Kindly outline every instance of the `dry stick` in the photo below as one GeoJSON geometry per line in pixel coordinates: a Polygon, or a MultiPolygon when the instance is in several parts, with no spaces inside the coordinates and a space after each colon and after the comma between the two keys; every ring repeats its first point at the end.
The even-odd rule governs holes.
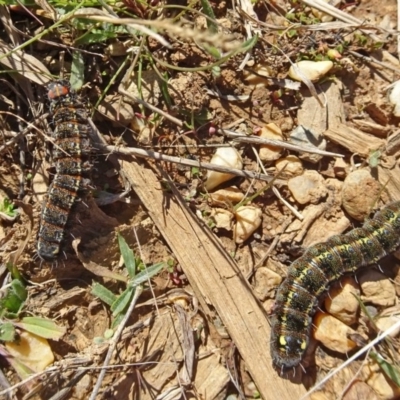
{"type": "MultiPolygon", "coordinates": [[[[196,160],[184,159],[180,157],[169,156],[155,151],[129,147],[130,148],[123,148],[104,144],[98,137],[99,133],[91,121],[90,124],[96,134],[91,136],[99,148],[110,153],[126,155],[131,155],[142,158],[151,158],[160,161],[170,162],[192,167],[202,168],[219,172],[226,173],[250,179],[256,179],[268,182],[273,181],[273,177],[263,174],[255,172],[230,168],[211,163],[201,162],[196,160]]],[[[307,152],[311,152],[338,157],[344,157],[339,154],[326,152],[321,150],[307,149],[307,152]]],[[[256,138],[253,139],[245,136],[237,136],[236,140],[253,142],[257,142],[256,138]]],[[[274,182],[282,185],[286,185],[286,181],[278,179],[274,182]]],[[[295,149],[299,151],[299,146],[287,144],[291,149],[295,149]]],[[[276,141],[270,140],[274,143],[267,143],[277,145],[276,141]]],[[[303,147],[301,151],[305,151],[303,147]]]]}
{"type": "Polygon", "coordinates": [[[325,13],[345,22],[358,24],[360,27],[360,31],[370,36],[373,40],[378,41],[383,40],[374,34],[370,34],[364,30],[362,28],[363,21],[362,21],[355,17],[345,12],[340,10],[333,6],[327,3],[322,0],[301,0],[301,2],[309,6],[325,13]]]}
{"type": "Polygon", "coordinates": [[[182,121],[174,117],[162,110],[152,105],[133,95],[125,90],[119,87],[118,92],[123,95],[140,104],[154,112],[155,112],[161,115],[175,124],[180,127],[183,127],[184,125],[182,121]]]}
{"type": "Polygon", "coordinates": [[[254,136],[247,136],[230,130],[224,129],[220,130],[227,136],[232,138],[233,140],[248,143],[264,144],[271,145],[284,148],[295,151],[316,154],[333,157],[343,158],[344,156],[338,153],[334,153],[318,149],[317,147],[300,146],[286,142],[254,136]]]}
{"type": "Polygon", "coordinates": [[[363,55],[357,52],[350,50],[349,49],[348,53],[363,60],[364,61],[374,64],[379,65],[379,66],[390,70],[398,74],[400,73],[400,69],[392,66],[388,64],[382,62],[371,57],[363,55]]]}
{"type": "Polygon", "coordinates": [[[135,307],[137,301],[141,294],[143,290],[142,285],[137,285],[134,296],[124,317],[113,336],[104,362],[103,367],[100,373],[95,386],[89,400],[95,400],[96,397],[100,389],[102,382],[104,378],[112,356],[114,352],[119,341],[119,339],[126,324],[135,307]]]}
{"type": "MultiPolygon", "coordinates": [[[[115,146],[107,145],[99,138],[99,134],[93,123],[89,121],[95,135],[91,135],[93,139],[99,147],[101,149],[110,153],[122,154],[144,158],[153,158],[154,160],[161,161],[170,162],[187,166],[207,169],[213,171],[227,173],[249,179],[257,179],[263,181],[270,182],[273,178],[271,176],[257,172],[245,171],[238,169],[224,167],[220,165],[170,156],[154,151],[141,149],[134,147],[126,147],[124,148],[115,146]]],[[[287,143],[275,140],[254,138],[238,135],[235,140],[252,143],[259,143],[258,140],[261,140],[263,144],[270,144],[276,146],[280,146],[299,151],[304,151],[308,153],[313,153],[332,156],[333,157],[344,157],[340,154],[333,153],[313,148],[302,147],[287,143]]],[[[282,185],[286,184],[284,180],[277,179],[275,182],[282,185]]],[[[225,130],[224,132],[234,133],[235,132],[225,130]]]]}
{"type": "MultiPolygon", "coordinates": [[[[230,174],[251,179],[257,179],[269,182],[274,179],[273,177],[263,174],[225,167],[210,163],[205,163],[194,160],[187,159],[183,159],[179,157],[168,156],[158,152],[136,148],[123,148],[104,144],[98,137],[99,133],[91,121],[88,121],[94,130],[94,134],[90,135],[98,147],[100,149],[114,154],[131,155],[142,158],[150,158],[161,161],[176,163],[187,166],[201,168],[230,174]]],[[[287,184],[282,180],[275,180],[275,182],[282,184],[287,184]]]]}

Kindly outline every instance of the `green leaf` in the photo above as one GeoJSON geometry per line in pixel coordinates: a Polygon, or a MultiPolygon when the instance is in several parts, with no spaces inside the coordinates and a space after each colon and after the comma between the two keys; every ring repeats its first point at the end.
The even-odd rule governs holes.
{"type": "Polygon", "coordinates": [[[64,335],[66,331],[65,327],[58,326],[54,321],[39,317],[24,317],[22,321],[15,324],[17,326],[27,331],[36,335],[47,339],[58,340],[64,335]]]}
{"type": "Polygon", "coordinates": [[[124,318],[124,314],[122,313],[120,314],[118,314],[115,318],[111,325],[111,328],[114,329],[121,323],[124,318]]]}
{"type": "Polygon", "coordinates": [[[17,314],[21,308],[23,306],[24,302],[20,297],[20,292],[16,293],[15,290],[12,285],[11,285],[7,292],[7,293],[4,298],[0,300],[0,310],[2,315],[10,313],[15,313],[17,314]]]}
{"type": "Polygon", "coordinates": [[[2,212],[7,215],[11,217],[15,217],[18,215],[18,211],[14,209],[14,205],[11,200],[7,199],[9,198],[4,198],[3,202],[4,203],[0,204],[0,212],[2,212]]]}
{"type": "Polygon", "coordinates": [[[106,330],[105,330],[104,334],[104,338],[107,340],[112,338],[114,334],[114,330],[112,329],[108,329],[106,330]]]}
{"type": "Polygon", "coordinates": [[[215,21],[216,20],[215,15],[211,6],[208,0],[201,0],[201,4],[203,9],[203,13],[210,18],[206,18],[208,30],[213,33],[217,33],[218,31],[218,26],[215,21]]]}
{"type": "Polygon", "coordinates": [[[253,48],[257,42],[258,40],[258,35],[256,35],[246,41],[241,45],[240,52],[244,52],[249,50],[253,48]]]}
{"type": "Polygon", "coordinates": [[[11,282],[11,286],[13,290],[16,295],[21,301],[22,302],[26,300],[27,296],[27,291],[24,284],[20,280],[16,279],[15,279],[11,282]]]}
{"type": "Polygon", "coordinates": [[[116,37],[116,35],[115,34],[111,35],[110,34],[105,32],[101,32],[97,33],[91,32],[92,33],[88,33],[80,38],[74,43],[77,45],[84,45],[100,43],[104,42],[112,37],[116,37]]]}
{"type": "Polygon", "coordinates": [[[11,274],[13,278],[13,279],[17,279],[23,282],[23,278],[20,272],[16,266],[10,262],[9,261],[6,265],[7,268],[11,274]]]}
{"type": "Polygon", "coordinates": [[[398,386],[400,387],[400,372],[399,368],[389,363],[382,357],[378,354],[374,352],[370,352],[370,356],[378,363],[382,370],[387,376],[389,378],[398,386]]]}
{"type": "Polygon", "coordinates": [[[120,251],[124,261],[124,263],[128,271],[130,278],[134,278],[136,271],[136,260],[133,252],[132,249],[130,249],[125,240],[119,233],[118,236],[118,240],[120,251]]]}
{"type": "Polygon", "coordinates": [[[219,78],[221,75],[221,67],[219,66],[214,66],[213,68],[212,66],[211,72],[212,70],[212,74],[214,78],[219,78]]]}
{"type": "Polygon", "coordinates": [[[0,340],[3,341],[13,341],[15,337],[15,328],[13,324],[9,322],[7,322],[5,323],[0,325],[0,340]]]}
{"type": "Polygon", "coordinates": [[[192,176],[196,177],[200,175],[200,171],[199,167],[193,167],[192,166],[191,171],[192,176]]]}
{"type": "Polygon", "coordinates": [[[111,311],[113,312],[113,316],[115,316],[121,313],[125,310],[127,306],[130,302],[133,296],[135,289],[131,287],[129,287],[123,292],[111,306],[111,311]]]}
{"type": "Polygon", "coordinates": [[[117,300],[117,296],[112,292],[102,285],[98,283],[93,283],[91,293],[102,301],[110,306],[117,300]]]}
{"type": "Polygon", "coordinates": [[[169,86],[167,82],[168,82],[169,76],[167,72],[163,74],[163,78],[164,78],[161,82],[160,88],[165,102],[168,107],[168,108],[172,107],[172,101],[171,97],[169,93],[169,86]]]}
{"type": "Polygon", "coordinates": [[[220,59],[221,58],[221,54],[219,50],[215,47],[213,46],[209,46],[205,44],[203,44],[203,49],[209,54],[216,59],[220,59]]]}
{"type": "Polygon", "coordinates": [[[132,287],[134,287],[146,282],[152,277],[155,275],[165,267],[168,265],[165,262],[161,262],[150,266],[136,275],[136,276],[131,282],[132,287]]]}
{"type": "Polygon", "coordinates": [[[380,150],[374,150],[370,152],[369,157],[369,165],[371,168],[375,168],[379,165],[382,154],[380,150]]]}

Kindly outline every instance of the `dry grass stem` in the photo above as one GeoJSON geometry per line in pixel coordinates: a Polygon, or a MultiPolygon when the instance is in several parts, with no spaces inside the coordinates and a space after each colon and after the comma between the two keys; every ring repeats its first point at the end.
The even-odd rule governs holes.
{"type": "Polygon", "coordinates": [[[125,90],[121,87],[118,90],[119,93],[127,97],[141,105],[142,105],[147,108],[153,112],[160,114],[162,116],[175,124],[180,127],[183,127],[184,125],[182,121],[172,116],[168,113],[164,111],[133,95],[125,90]]]}
{"type": "Polygon", "coordinates": [[[255,136],[247,136],[230,130],[224,129],[220,130],[227,136],[232,138],[236,141],[245,143],[260,144],[266,144],[288,149],[303,153],[311,153],[316,154],[333,157],[341,158],[345,157],[342,154],[334,153],[321,150],[315,147],[301,146],[295,145],[290,143],[272,139],[262,138],[255,136]]]}
{"type": "MultiPolygon", "coordinates": [[[[108,145],[101,145],[101,149],[110,153],[117,154],[130,155],[142,158],[150,158],[159,161],[169,162],[187,166],[190,167],[194,167],[226,173],[249,179],[257,179],[263,181],[269,182],[273,180],[273,177],[263,174],[250,171],[234,169],[210,163],[187,159],[183,159],[179,157],[169,156],[158,152],[136,148],[124,148],[108,145]]],[[[274,181],[278,184],[285,184],[284,181],[278,179],[274,181]]]]}
{"type": "Polygon", "coordinates": [[[202,43],[206,43],[224,50],[225,51],[231,51],[240,47],[242,43],[236,40],[233,35],[219,34],[221,33],[213,34],[206,30],[202,32],[191,27],[183,26],[175,21],[166,19],[160,20],[142,20],[127,18],[116,18],[105,13],[101,14],[90,9],[82,9],[75,13],[75,16],[88,18],[92,20],[112,24],[129,26],[142,32],[143,33],[152,37],[163,45],[169,47],[171,46],[164,38],[148,28],[147,27],[155,28],[161,31],[168,32],[168,35],[181,38],[181,39],[198,41],[202,43]]]}
{"type": "Polygon", "coordinates": [[[356,57],[365,61],[365,62],[375,64],[381,67],[385,68],[398,74],[400,74],[400,69],[392,66],[388,64],[381,61],[375,59],[375,58],[361,54],[351,50],[349,50],[349,53],[356,57]]]}

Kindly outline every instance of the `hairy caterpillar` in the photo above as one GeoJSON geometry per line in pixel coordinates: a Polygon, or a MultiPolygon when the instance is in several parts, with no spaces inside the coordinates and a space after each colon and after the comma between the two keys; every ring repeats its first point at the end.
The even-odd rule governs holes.
{"type": "Polygon", "coordinates": [[[321,295],[326,292],[332,282],[340,278],[347,273],[353,273],[360,268],[374,263],[396,249],[400,243],[400,200],[386,206],[376,213],[373,218],[365,222],[361,228],[357,228],[345,234],[331,237],[324,243],[317,244],[309,248],[304,255],[291,264],[287,277],[278,289],[271,324],[271,353],[274,365],[281,370],[292,368],[300,364],[309,343],[313,317],[321,295]]]}
{"type": "Polygon", "coordinates": [[[52,154],[56,172],[54,179],[49,188],[47,198],[41,213],[41,219],[37,245],[37,252],[40,258],[49,261],[55,260],[59,255],[65,232],[65,227],[69,218],[70,212],[78,197],[79,192],[88,186],[88,180],[84,177],[90,170],[91,166],[88,160],[90,152],[90,143],[88,135],[89,129],[87,113],[85,108],[78,96],[71,88],[69,83],[63,80],[59,80],[48,84],[48,97],[50,101],[50,111],[53,117],[55,128],[52,135],[54,145],[52,154]]]}

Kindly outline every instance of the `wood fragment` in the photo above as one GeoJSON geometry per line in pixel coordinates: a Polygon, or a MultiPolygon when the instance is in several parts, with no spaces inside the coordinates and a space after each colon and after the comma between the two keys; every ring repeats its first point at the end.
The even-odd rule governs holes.
{"type": "MultiPolygon", "coordinates": [[[[264,313],[254,296],[249,285],[230,256],[225,251],[212,233],[206,227],[200,226],[198,220],[190,211],[171,180],[170,183],[173,196],[163,191],[160,181],[152,171],[141,166],[132,157],[127,157],[119,163],[148,212],[169,245],[190,282],[201,305],[208,309],[207,301],[216,309],[237,347],[263,399],[287,399],[300,398],[305,391],[303,387],[280,378],[273,368],[269,351],[270,326],[264,313]]],[[[159,169],[164,178],[165,172],[159,169]]]]}
{"type": "Polygon", "coordinates": [[[324,136],[330,140],[344,147],[353,153],[356,153],[364,157],[368,157],[371,151],[384,147],[385,141],[363,132],[355,128],[350,127],[344,124],[340,124],[335,127],[331,127],[324,132],[324,136]]]}
{"type": "Polygon", "coordinates": [[[395,132],[387,139],[386,151],[388,155],[392,155],[399,151],[400,149],[400,130],[395,132]]]}
{"type": "Polygon", "coordinates": [[[366,133],[370,133],[374,135],[379,137],[386,138],[390,132],[392,128],[389,126],[385,126],[369,121],[362,119],[363,120],[354,119],[353,122],[359,128],[364,132],[366,133]]]}

